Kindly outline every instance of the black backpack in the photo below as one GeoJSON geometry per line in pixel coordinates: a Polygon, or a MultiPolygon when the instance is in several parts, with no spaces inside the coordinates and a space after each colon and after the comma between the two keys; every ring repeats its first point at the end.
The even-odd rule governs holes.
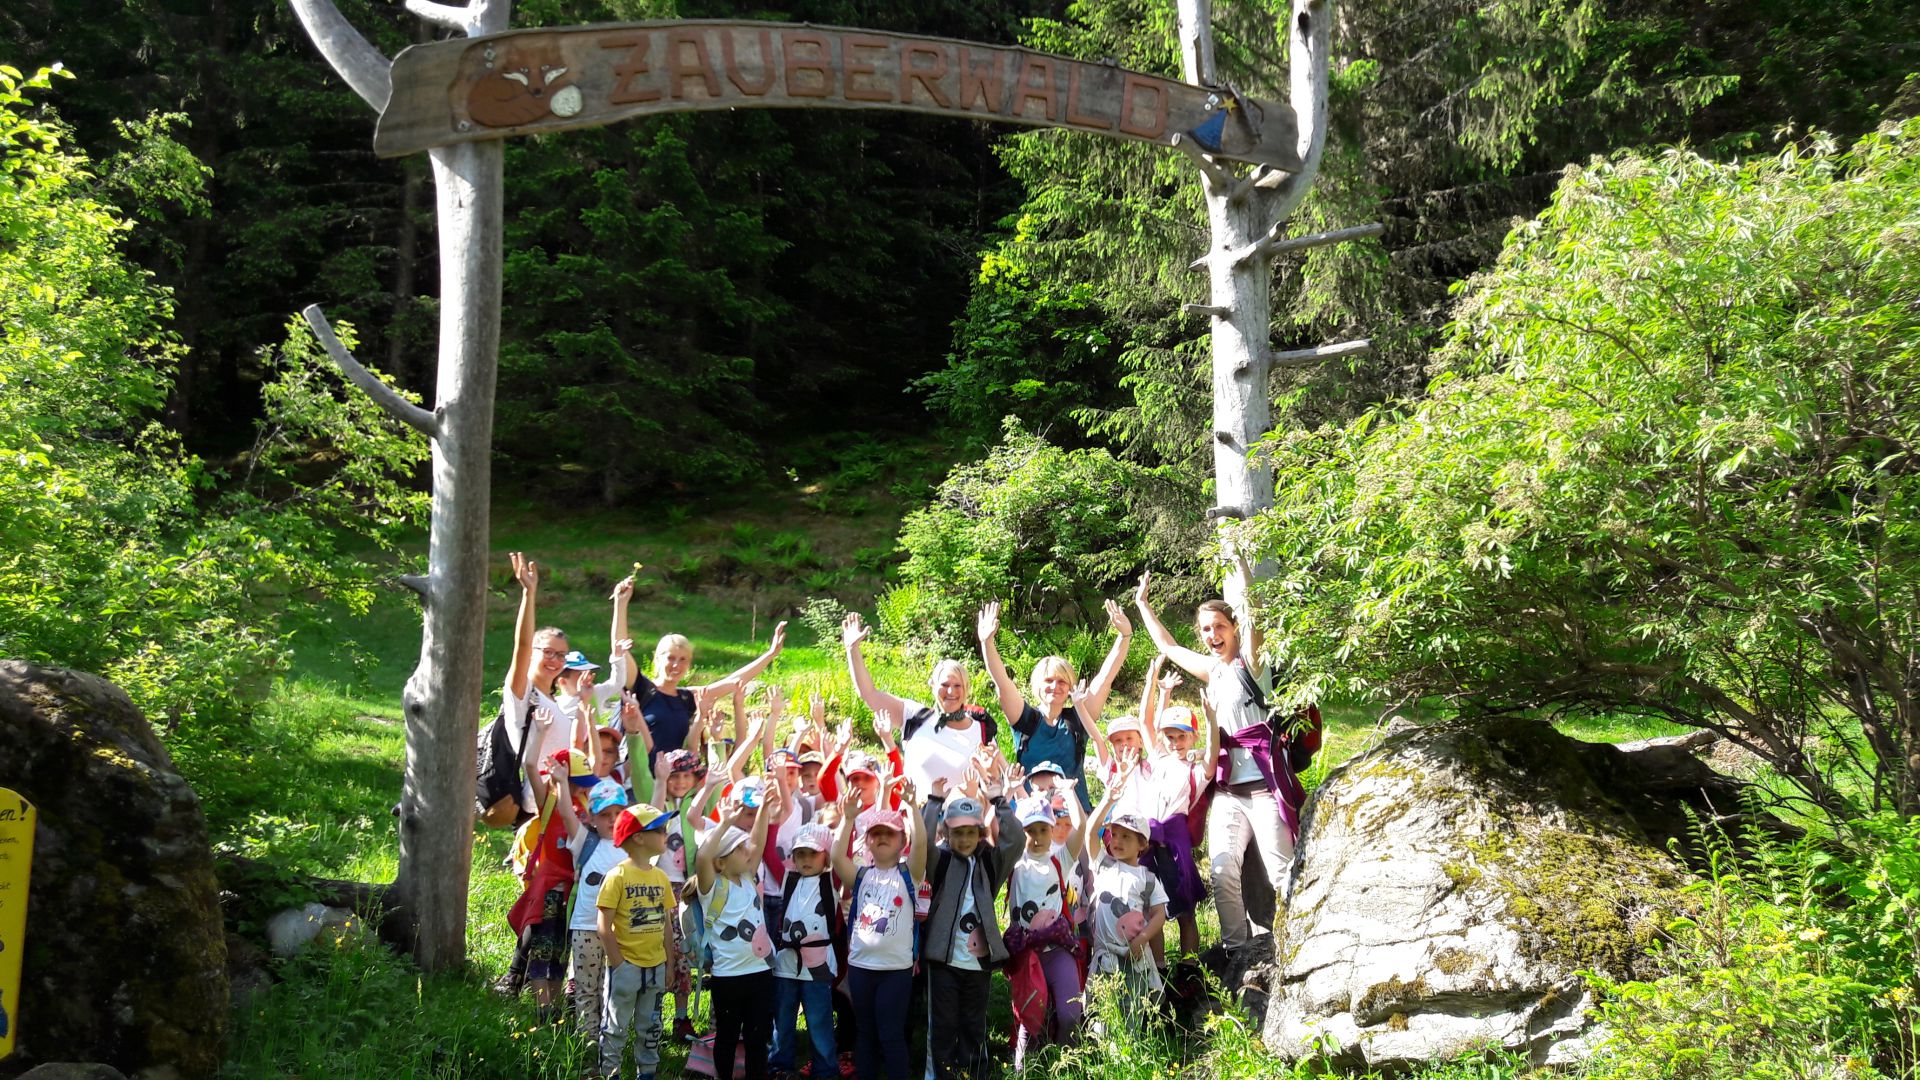
{"type": "MultiPolygon", "coordinates": [[[[504,705],[496,717],[480,734],[477,747],[476,766],[475,813],[483,823],[495,827],[516,827],[528,816],[521,803],[521,755],[515,752],[508,728],[508,716],[504,705]]],[[[520,740],[522,747],[528,737],[534,705],[530,701],[520,724],[520,740]]]]}

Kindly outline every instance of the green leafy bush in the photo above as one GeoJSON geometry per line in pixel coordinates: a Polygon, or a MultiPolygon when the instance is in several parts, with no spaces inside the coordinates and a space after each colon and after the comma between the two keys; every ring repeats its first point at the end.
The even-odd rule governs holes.
{"type": "Polygon", "coordinates": [[[1838,820],[1882,806],[1920,813],[1920,756],[1908,715],[1920,677],[1920,436],[1920,232],[1920,120],[1873,134],[1848,153],[1823,145],[1735,165],[1686,153],[1627,154],[1569,173],[1545,214],[1513,231],[1497,267],[1467,284],[1426,396],[1336,429],[1278,434],[1267,443],[1277,474],[1276,507],[1257,522],[1261,549],[1282,568],[1265,593],[1269,643],[1296,661],[1295,701],[1347,690],[1446,695],[1472,709],[1550,708],[1647,715],[1728,731],[1838,820]],[[1863,805],[1849,774],[1858,764],[1870,774],[1863,805]]]}
{"type": "Polygon", "coordinates": [[[909,641],[942,655],[969,655],[974,651],[973,622],[978,606],[992,599],[1008,605],[1004,621],[1017,633],[1025,624],[1104,625],[1101,597],[1114,592],[1145,562],[1144,541],[1128,516],[1126,499],[1130,470],[1103,450],[1066,450],[1024,430],[1008,417],[1002,442],[982,460],[954,468],[930,505],[906,515],[899,540],[908,557],[900,572],[904,589],[882,602],[881,624],[892,641],[909,641]]]}
{"type": "Polygon", "coordinates": [[[1611,1032],[1592,1073],[1605,1078],[1699,1078],[1741,1076],[1775,1080],[1813,1076],[1911,1076],[1920,1062],[1914,1024],[1920,1017],[1920,970],[1916,970],[1916,916],[1920,914],[1920,822],[1888,815],[1852,823],[1853,847],[1843,854],[1832,842],[1807,840],[1785,846],[1757,832],[1746,836],[1738,849],[1716,833],[1701,836],[1710,857],[1710,874],[1691,889],[1700,902],[1700,915],[1674,923],[1653,957],[1666,974],[1646,982],[1619,982],[1592,973],[1586,976],[1602,997],[1599,1018],[1611,1032]]]}
{"type": "MultiPolygon", "coordinates": [[[[225,471],[185,451],[157,418],[183,347],[170,328],[174,299],[122,250],[134,223],[108,202],[88,160],[68,150],[62,127],[32,115],[26,94],[48,87],[50,71],[29,78],[0,66],[0,176],[0,408],[0,654],[78,668],[112,677],[170,733],[186,723],[243,716],[262,698],[287,654],[280,618],[294,602],[327,597],[362,615],[374,601],[379,556],[424,513],[424,498],[410,487],[427,445],[338,380],[305,330],[294,329],[267,362],[266,417],[234,467],[225,471]]],[[[170,144],[163,121],[125,128],[154,146],[137,153],[144,165],[119,178],[175,191],[196,188],[200,174],[164,171],[192,160],[170,144]]]]}

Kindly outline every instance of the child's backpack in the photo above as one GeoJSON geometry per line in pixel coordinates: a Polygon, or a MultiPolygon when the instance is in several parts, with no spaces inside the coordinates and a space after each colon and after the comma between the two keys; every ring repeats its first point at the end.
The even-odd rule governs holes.
{"type": "MultiPolygon", "coordinates": [[[[840,972],[846,971],[846,936],[842,917],[831,887],[831,872],[821,875],[819,893],[828,929],[828,939],[824,942],[814,939],[787,941],[785,926],[776,928],[774,933],[776,950],[791,950],[801,955],[800,966],[806,969],[804,948],[825,946],[833,950],[840,972]]],[[[803,875],[789,868],[783,877],[781,910],[790,923],[793,897],[803,875]]]]}
{"type": "MultiPolygon", "coordinates": [[[[486,826],[498,828],[516,827],[529,817],[521,803],[521,755],[515,752],[508,725],[509,721],[504,705],[499,714],[480,734],[477,746],[475,801],[476,816],[486,826]]],[[[532,719],[533,705],[531,700],[519,724],[520,745],[524,747],[532,719]]]]}

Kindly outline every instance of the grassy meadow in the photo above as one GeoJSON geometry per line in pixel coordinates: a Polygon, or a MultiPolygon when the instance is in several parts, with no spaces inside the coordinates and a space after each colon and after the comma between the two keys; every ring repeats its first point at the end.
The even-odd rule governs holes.
{"type": "MultiPolygon", "coordinates": [[[[764,650],[775,622],[819,596],[837,596],[856,609],[881,588],[899,503],[885,495],[848,496],[822,507],[821,486],[795,483],[792,493],[695,511],[557,513],[530,499],[507,497],[497,503],[486,655],[489,680],[504,672],[519,595],[506,567],[508,551],[525,551],[543,568],[540,621],[568,629],[574,645],[604,659],[611,585],[637,561],[643,564],[629,622],[640,654],[664,631],[684,633],[695,643],[695,683],[722,674],[764,650]]],[[[292,874],[382,882],[394,874],[396,845],[390,810],[399,794],[404,753],[398,694],[419,649],[417,608],[398,592],[366,616],[317,612],[294,631],[295,662],[251,728],[199,733],[174,744],[179,764],[201,793],[218,847],[292,874]]],[[[511,834],[485,829],[476,835],[468,934],[470,969],[463,975],[424,977],[378,945],[354,936],[272,965],[273,985],[237,1002],[229,1076],[345,1079],[357,1077],[510,1078],[579,1076],[593,1049],[563,1029],[537,1025],[530,1001],[506,1002],[487,988],[506,968],[512,945],[504,920],[519,884],[503,866],[511,834]]],[[[1191,1036],[1109,1025],[1110,1035],[1064,1055],[1045,1055],[1033,1068],[1046,1075],[1127,1077],[1316,1075],[1268,1059],[1243,1016],[1228,1011],[1191,1036]]],[[[796,617],[789,625],[788,646],[767,677],[796,691],[825,693],[835,714],[860,713],[839,648],[796,617]]],[[[1378,730],[1373,710],[1328,707],[1328,742],[1309,780],[1370,745],[1378,730]]],[[[878,682],[898,692],[918,693],[928,664],[870,641],[868,654],[878,682]]],[[[1438,1068],[1432,1079],[1514,1075],[1516,1066],[1494,1060],[1438,1068]]],[[[1626,739],[1666,733],[1646,726],[1589,724],[1578,731],[1586,738],[1626,739]]],[[[1118,693],[1136,694],[1149,652],[1141,634],[1118,693]]],[[[685,1049],[668,1045],[660,1075],[677,1075],[685,1049]]],[[[993,1031],[1008,1030],[1002,980],[993,1031]]],[[[285,904],[303,900],[297,887],[286,887],[285,904]]],[[[243,935],[259,928],[242,917],[243,935]]]]}

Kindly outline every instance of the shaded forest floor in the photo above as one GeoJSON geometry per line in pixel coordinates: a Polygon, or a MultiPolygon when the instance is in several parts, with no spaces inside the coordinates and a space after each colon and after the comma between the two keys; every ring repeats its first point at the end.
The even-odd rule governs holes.
{"type": "MultiPolygon", "coordinates": [[[[561,625],[593,657],[606,652],[607,589],[637,561],[645,564],[630,623],[640,653],[663,631],[683,632],[695,642],[695,682],[737,666],[764,648],[775,619],[814,596],[869,597],[879,590],[904,501],[888,494],[886,477],[869,475],[859,491],[848,483],[821,508],[828,485],[793,481],[792,490],[659,515],[643,509],[558,514],[523,496],[499,499],[493,533],[496,570],[485,645],[489,680],[504,671],[518,596],[504,570],[507,551],[526,551],[546,570],[539,621],[561,625]]],[[[175,756],[202,796],[218,847],[288,873],[371,881],[391,880],[397,855],[391,808],[399,795],[404,751],[397,700],[418,649],[417,612],[397,596],[364,617],[319,613],[296,633],[296,661],[253,726],[178,741],[175,756]]],[[[575,1077],[592,1058],[591,1046],[562,1029],[538,1026],[529,1001],[507,1002],[486,989],[506,968],[512,945],[504,920],[519,884],[503,865],[511,833],[486,829],[475,838],[468,937],[471,970],[460,976],[423,977],[377,945],[351,937],[288,961],[271,961],[272,985],[237,1002],[228,1074],[237,1077],[575,1077]]],[[[1138,1063],[1141,1075],[1288,1075],[1228,1013],[1199,1034],[1136,1036],[1125,1057],[1138,1063]]],[[[797,619],[771,678],[851,700],[841,652],[797,619]]],[[[1378,717],[1370,708],[1329,707],[1329,740],[1308,781],[1371,745],[1378,717]]],[[[924,681],[924,664],[875,651],[876,680],[906,690],[924,681]]],[[[1668,733],[1642,724],[1600,722],[1573,731],[1583,738],[1617,741],[1668,733]]],[[[1440,1068],[1433,1077],[1511,1076],[1509,1065],[1477,1063],[1440,1068]]],[[[1004,980],[995,980],[994,1038],[1009,1029],[1004,980]]],[[[1048,1058],[1042,1073],[1081,1075],[1090,1063],[1048,1058]]],[[[685,1047],[667,1046],[661,1076],[678,1074],[685,1047]]],[[[254,919],[237,927],[244,936],[261,932],[254,919]]],[[[288,886],[285,905],[306,899],[288,886]]],[[[898,490],[925,480],[890,480],[898,490]]],[[[1203,916],[1203,939],[1217,936],[1203,916]]]]}

